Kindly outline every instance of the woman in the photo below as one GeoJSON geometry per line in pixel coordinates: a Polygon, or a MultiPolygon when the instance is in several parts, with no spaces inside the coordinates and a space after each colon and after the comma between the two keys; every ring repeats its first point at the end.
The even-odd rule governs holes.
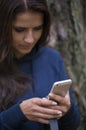
{"type": "Polygon", "coordinates": [[[0,130],[43,130],[47,125],[49,128],[49,120],[53,118],[58,119],[59,127],[60,130],[76,130],[79,124],[79,114],[78,109],[75,103],[73,98],[71,88],[64,98],[60,96],[56,95],[52,93],[49,94],[52,84],[56,81],[63,80],[68,78],[65,71],[62,59],[58,52],[50,48],[46,47],[49,36],[50,22],[50,15],[47,7],[46,0],[0,0],[0,112],[1,110],[0,117],[0,130]],[[50,100],[43,98],[48,95],[50,100]],[[59,105],[56,103],[59,102],[59,105]]]}

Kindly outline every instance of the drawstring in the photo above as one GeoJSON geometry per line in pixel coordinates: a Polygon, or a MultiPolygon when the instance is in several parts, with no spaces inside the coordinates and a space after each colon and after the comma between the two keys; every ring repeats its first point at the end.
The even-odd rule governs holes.
{"type": "Polygon", "coordinates": [[[59,130],[58,123],[57,119],[50,119],[50,130],[59,130]]]}
{"type": "MultiPolygon", "coordinates": [[[[50,130],[59,130],[58,122],[57,119],[53,118],[54,119],[50,119],[50,130]]],[[[50,97],[46,96],[47,99],[50,99],[48,98],[50,97]]]]}

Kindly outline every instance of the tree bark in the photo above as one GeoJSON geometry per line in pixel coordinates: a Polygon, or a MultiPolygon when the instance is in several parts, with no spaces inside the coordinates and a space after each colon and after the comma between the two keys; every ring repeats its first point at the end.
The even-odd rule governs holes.
{"type": "Polygon", "coordinates": [[[51,19],[54,19],[50,22],[52,22],[50,40],[49,45],[56,48],[60,53],[62,56],[69,75],[70,77],[73,81],[73,89],[75,98],[79,106],[81,113],[81,124],[79,130],[85,130],[86,128],[86,90],[85,83],[86,85],[86,66],[85,68],[86,63],[85,58],[86,52],[85,48],[86,46],[84,43],[84,38],[83,13],[83,8],[82,4],[80,0],[48,0],[48,3],[51,14],[51,19]]]}

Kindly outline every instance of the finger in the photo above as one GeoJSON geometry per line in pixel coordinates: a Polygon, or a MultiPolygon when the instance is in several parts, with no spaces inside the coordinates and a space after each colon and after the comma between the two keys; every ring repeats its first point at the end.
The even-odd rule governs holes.
{"type": "Polygon", "coordinates": [[[50,115],[56,115],[62,112],[56,109],[44,107],[39,106],[35,106],[35,109],[34,107],[33,112],[37,112],[50,115]]]}
{"type": "Polygon", "coordinates": [[[54,118],[59,119],[62,117],[62,113],[55,115],[48,115],[40,113],[35,113],[35,115],[33,116],[31,116],[30,120],[35,121],[37,121],[38,120],[39,122],[39,119],[49,120],[54,118]]]}
{"type": "Polygon", "coordinates": [[[45,106],[45,107],[53,105],[57,105],[58,104],[54,101],[49,100],[46,98],[41,98],[43,99],[39,98],[35,98],[33,101],[33,103],[41,106],[45,106]]]}
{"type": "Polygon", "coordinates": [[[36,112],[34,115],[34,117],[40,118],[49,119],[56,117],[58,116],[54,115],[51,115],[43,113],[36,112]]]}
{"type": "Polygon", "coordinates": [[[50,92],[49,97],[50,99],[55,101],[59,103],[60,104],[64,105],[67,104],[67,106],[70,106],[70,98],[68,94],[64,97],[51,93],[50,92]]]}
{"type": "Polygon", "coordinates": [[[41,119],[41,117],[37,117],[36,115],[36,117],[32,116],[29,118],[27,117],[29,120],[39,122],[45,124],[49,124],[49,119],[46,119],[42,117],[41,119]]]}
{"type": "Polygon", "coordinates": [[[57,108],[54,108],[62,112],[62,115],[66,114],[68,112],[69,108],[65,106],[59,106],[58,104],[57,108]]]}
{"type": "Polygon", "coordinates": [[[42,123],[43,124],[49,124],[49,120],[48,120],[41,118],[36,118],[35,121],[38,122],[42,123]]]}

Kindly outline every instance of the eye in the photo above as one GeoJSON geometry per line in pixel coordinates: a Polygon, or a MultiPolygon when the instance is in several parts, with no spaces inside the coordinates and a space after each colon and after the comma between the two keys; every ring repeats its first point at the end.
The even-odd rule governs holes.
{"type": "Polygon", "coordinates": [[[26,31],[25,30],[25,28],[21,27],[14,27],[14,30],[19,33],[26,31]]]}
{"type": "Polygon", "coordinates": [[[33,30],[38,31],[43,29],[43,25],[41,25],[33,28],[35,29],[33,30]]]}

